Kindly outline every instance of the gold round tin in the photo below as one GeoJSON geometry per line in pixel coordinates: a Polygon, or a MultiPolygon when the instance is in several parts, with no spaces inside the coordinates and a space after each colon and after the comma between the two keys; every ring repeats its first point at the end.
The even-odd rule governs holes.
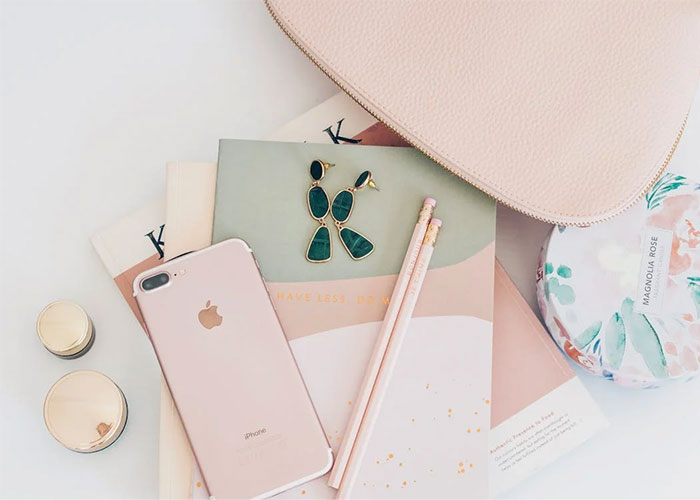
{"type": "Polygon", "coordinates": [[[66,301],[57,301],[47,305],[37,318],[37,333],[44,346],[51,352],[60,357],[68,359],[78,357],[86,353],[92,345],[94,338],[94,329],[90,319],[82,307],[72,302],[66,301]]]}
{"type": "Polygon", "coordinates": [[[99,451],[111,445],[121,434],[126,424],[128,412],[126,400],[121,390],[110,378],[96,371],[81,370],[69,373],[57,381],[48,392],[44,404],[44,420],[49,431],[56,440],[67,448],[77,452],[88,453],[99,451]]]}

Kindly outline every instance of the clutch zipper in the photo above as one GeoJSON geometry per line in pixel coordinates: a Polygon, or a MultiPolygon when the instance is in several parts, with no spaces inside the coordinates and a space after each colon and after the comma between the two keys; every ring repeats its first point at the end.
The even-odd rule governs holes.
{"type": "Polygon", "coordinates": [[[688,118],[688,113],[684,118],[679,131],[657,174],[634,200],[615,212],[604,217],[594,220],[590,223],[574,222],[565,224],[534,214],[528,213],[488,190],[475,185],[460,172],[444,164],[428,152],[390,124],[385,122],[364,104],[354,93],[327,71],[319,61],[308,51],[301,44],[282,22],[267,0],[264,2],[269,13],[281,30],[306,57],[333,82],[361,107],[378,121],[382,123],[400,137],[444,169],[494,199],[499,203],[516,211],[535,219],[549,224],[570,226],[585,227],[598,223],[607,221],[622,213],[635,204],[644,196],[659,179],[666,169],[672,158],[683,134],[688,118]]]}

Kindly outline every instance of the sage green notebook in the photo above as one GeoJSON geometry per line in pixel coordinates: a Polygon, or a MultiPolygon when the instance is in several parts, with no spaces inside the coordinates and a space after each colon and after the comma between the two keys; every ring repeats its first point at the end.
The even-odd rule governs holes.
{"type": "Polygon", "coordinates": [[[415,149],[377,146],[349,147],[340,145],[236,140],[225,139],[220,141],[213,239],[213,243],[236,236],[245,239],[253,248],[266,279],[273,282],[323,280],[396,274],[399,270],[423,199],[429,195],[438,201],[435,216],[441,218],[444,224],[430,268],[441,267],[462,261],[493,242],[495,229],[495,201],[443,169],[415,149]],[[375,251],[363,261],[355,261],[345,252],[330,214],[326,218],[331,234],[332,260],[326,263],[310,263],[304,258],[310,239],[319,225],[310,215],[306,198],[312,182],[308,167],[315,158],[333,164],[320,183],[331,200],[338,191],[350,187],[364,170],[370,170],[380,191],[367,188],[355,192],[355,204],[347,225],[368,237],[375,245],[375,251]]]}
{"type": "MultiPolygon", "coordinates": [[[[403,494],[401,488],[410,488],[412,497],[451,496],[482,498],[488,496],[488,437],[490,426],[495,210],[494,201],[446,171],[412,148],[224,140],[220,141],[213,235],[214,243],[232,237],[244,238],[255,252],[272,299],[331,446],[337,450],[388,303],[423,201],[427,196],[437,199],[435,215],[444,221],[426,278],[383,404],[352,497],[386,498],[403,494]],[[309,167],[315,159],[334,164],[320,182],[332,202],[337,192],[352,186],[363,171],[369,170],[381,191],[365,188],[355,192],[354,206],[346,225],[373,241],[375,251],[357,262],[346,252],[330,214],[326,219],[331,239],[332,259],[325,263],[310,263],[304,255],[319,224],[310,214],[306,199],[313,181],[309,167]]],[[[335,495],[323,477],[286,493],[286,497],[329,498],[335,495]]]]}

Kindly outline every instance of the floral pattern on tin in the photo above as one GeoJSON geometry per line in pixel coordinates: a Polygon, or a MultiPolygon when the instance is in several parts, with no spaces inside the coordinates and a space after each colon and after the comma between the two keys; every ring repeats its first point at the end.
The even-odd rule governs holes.
{"type": "MultiPolygon", "coordinates": [[[[634,291],[629,290],[618,305],[587,324],[578,321],[577,312],[583,306],[577,302],[577,272],[585,276],[585,269],[578,269],[570,262],[547,261],[549,240],[544,244],[538,264],[537,285],[538,303],[545,323],[551,335],[568,357],[593,374],[607,378],[621,385],[636,387],[658,387],[668,380],[687,380],[700,371],[700,192],[700,185],[682,176],[667,173],[658,180],[642,201],[647,226],[652,226],[668,230],[672,233],[669,274],[664,293],[664,304],[673,304],[674,313],[654,316],[636,312],[634,306],[634,291]],[[579,326],[572,332],[571,322],[579,326]]],[[[562,231],[555,228],[550,238],[561,237],[562,231]]]]}

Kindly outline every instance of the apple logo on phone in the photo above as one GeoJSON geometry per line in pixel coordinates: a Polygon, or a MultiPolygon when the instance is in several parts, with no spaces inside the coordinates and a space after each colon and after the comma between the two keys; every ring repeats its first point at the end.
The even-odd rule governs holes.
{"type": "Polygon", "coordinates": [[[199,322],[207,329],[211,329],[222,324],[223,318],[217,311],[218,306],[212,305],[210,299],[206,303],[205,308],[200,311],[198,315],[199,322]]]}

